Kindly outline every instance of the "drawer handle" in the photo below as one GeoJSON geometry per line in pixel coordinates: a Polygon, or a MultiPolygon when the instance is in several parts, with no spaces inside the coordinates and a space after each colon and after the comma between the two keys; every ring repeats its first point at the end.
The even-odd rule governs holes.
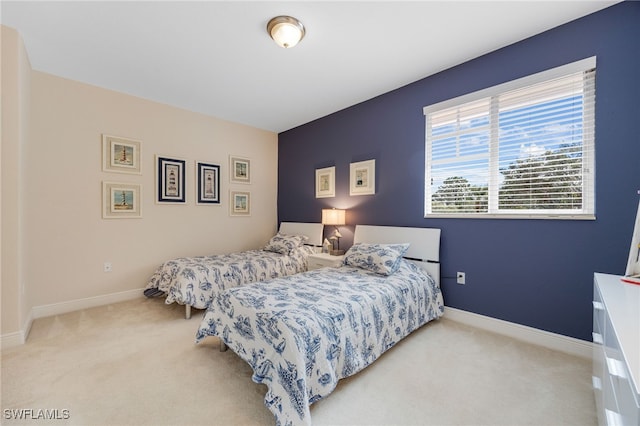
{"type": "Polygon", "coordinates": [[[618,377],[626,380],[627,376],[625,372],[625,368],[622,362],[618,360],[613,358],[605,357],[608,371],[610,375],[618,377]]]}
{"type": "Polygon", "coordinates": [[[599,333],[592,332],[593,342],[602,345],[603,343],[603,339],[601,334],[599,333]]]}
{"type": "Polygon", "coordinates": [[[608,426],[623,426],[623,420],[622,416],[618,413],[614,411],[608,410],[610,409],[605,409],[606,422],[608,426]]]}
{"type": "Polygon", "coordinates": [[[596,310],[604,310],[604,306],[602,302],[597,301],[593,301],[593,308],[596,310]]]}

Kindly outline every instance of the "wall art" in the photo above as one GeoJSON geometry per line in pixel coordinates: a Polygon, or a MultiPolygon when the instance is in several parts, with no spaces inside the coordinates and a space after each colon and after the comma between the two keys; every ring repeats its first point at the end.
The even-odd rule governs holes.
{"type": "Polygon", "coordinates": [[[185,176],[186,161],[181,159],[170,158],[162,156],[156,156],[157,199],[157,203],[186,203],[186,198],[185,191],[186,187],[185,176]]]}
{"type": "Polygon", "coordinates": [[[316,169],[315,183],[316,189],[315,194],[316,198],[320,198],[335,197],[335,166],[320,169],[316,169]]]}
{"type": "Polygon", "coordinates": [[[103,198],[103,203],[102,216],[105,219],[120,218],[141,218],[141,184],[113,182],[103,182],[102,186],[103,198]]]}
{"type": "Polygon", "coordinates": [[[196,162],[196,171],[197,193],[196,204],[220,204],[220,167],[219,165],[196,162]]]}
{"type": "Polygon", "coordinates": [[[250,216],[251,212],[251,207],[250,192],[238,191],[230,191],[230,216],[250,216]]]}
{"type": "Polygon", "coordinates": [[[350,195],[366,195],[375,194],[375,160],[369,160],[350,164],[350,195]]]}
{"type": "Polygon", "coordinates": [[[247,184],[251,183],[251,165],[249,159],[235,156],[230,156],[230,172],[231,174],[230,178],[231,182],[238,183],[243,183],[247,184]]]}
{"type": "Polygon", "coordinates": [[[136,140],[122,138],[103,134],[102,136],[103,156],[103,164],[102,169],[106,172],[112,172],[136,174],[141,174],[141,142],[136,140]]]}

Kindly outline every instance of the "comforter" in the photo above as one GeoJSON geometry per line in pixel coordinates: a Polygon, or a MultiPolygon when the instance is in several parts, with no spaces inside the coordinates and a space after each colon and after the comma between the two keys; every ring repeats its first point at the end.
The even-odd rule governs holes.
{"type": "Polygon", "coordinates": [[[353,375],[375,361],[379,356],[413,331],[429,321],[441,317],[444,309],[441,291],[433,279],[413,263],[403,259],[398,271],[389,276],[384,276],[355,267],[323,268],[284,278],[231,289],[218,295],[207,310],[197,332],[196,342],[208,336],[218,336],[239,356],[251,365],[253,372],[252,381],[268,385],[264,403],[274,415],[277,424],[311,424],[310,405],[331,393],[340,379],[353,375]]]}
{"type": "Polygon", "coordinates": [[[311,246],[300,246],[287,255],[261,249],[220,255],[178,258],[163,263],[152,275],[145,289],[157,289],[167,293],[165,303],[170,304],[175,302],[193,307],[197,309],[206,309],[217,292],[230,288],[245,284],[299,273],[307,270],[307,257],[315,251],[311,246]]]}

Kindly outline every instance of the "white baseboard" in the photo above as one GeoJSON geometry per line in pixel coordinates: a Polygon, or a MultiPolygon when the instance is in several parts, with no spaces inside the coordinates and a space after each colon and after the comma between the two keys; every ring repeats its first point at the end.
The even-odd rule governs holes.
{"type": "Polygon", "coordinates": [[[62,314],[79,310],[130,300],[143,297],[143,288],[121,292],[81,299],[47,305],[40,306],[32,308],[33,318],[35,319],[62,314]]]}
{"type": "Polygon", "coordinates": [[[2,349],[9,348],[17,346],[24,344],[26,340],[25,335],[23,331],[14,332],[5,334],[1,336],[0,346],[2,349]]]}
{"type": "Polygon", "coordinates": [[[33,307],[21,331],[10,333],[0,336],[0,347],[7,348],[20,345],[25,343],[32,325],[33,320],[40,318],[58,315],[79,310],[116,303],[143,297],[143,288],[87,298],[52,304],[33,307]]]}
{"type": "Polygon", "coordinates": [[[584,358],[592,358],[592,343],[585,341],[537,329],[530,327],[493,318],[450,307],[445,307],[445,318],[468,325],[517,339],[523,341],[584,358]]]}
{"type": "Polygon", "coordinates": [[[19,346],[25,343],[31,327],[33,320],[32,312],[30,312],[25,321],[20,331],[18,331],[6,334],[0,336],[0,348],[4,349],[19,346]]]}
{"type": "MultiPolygon", "coordinates": [[[[451,320],[541,346],[586,358],[592,358],[592,344],[589,342],[501,320],[445,306],[445,317],[451,320]]],[[[34,319],[57,315],[75,311],[134,299],[143,297],[143,289],[137,289],[122,292],[59,303],[34,307],[25,324],[23,330],[0,336],[0,347],[7,348],[20,345],[25,343],[34,319]]]]}

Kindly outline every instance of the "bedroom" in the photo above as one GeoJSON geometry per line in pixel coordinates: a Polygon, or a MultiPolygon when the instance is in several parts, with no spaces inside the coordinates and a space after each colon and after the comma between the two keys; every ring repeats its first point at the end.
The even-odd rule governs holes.
{"type": "MultiPolygon", "coordinates": [[[[10,62],[17,76],[11,94],[3,81],[4,114],[15,114],[10,127],[3,122],[2,169],[2,344],[25,341],[33,319],[139,296],[139,288],[160,259],[203,252],[211,247],[210,234],[218,252],[241,250],[265,243],[279,221],[318,221],[322,205],[313,196],[313,170],[334,160],[337,168],[337,202],[345,198],[349,162],[377,158],[379,193],[360,206],[329,205],[350,208],[350,223],[437,227],[443,230],[442,248],[443,289],[447,306],[589,342],[591,330],[592,272],[623,272],[640,184],[637,170],[640,146],[637,134],[640,98],[634,76],[638,65],[638,3],[626,2],[554,29],[309,124],[280,134],[241,125],[31,70],[27,51],[13,32],[13,52],[3,49],[3,66],[10,62]],[[429,102],[421,93],[440,83],[444,98],[593,55],[598,57],[597,221],[424,220],[422,212],[421,155],[415,155],[417,179],[413,184],[401,180],[406,174],[390,173],[384,159],[410,155],[395,135],[410,138],[416,153],[424,149],[422,108],[429,102]],[[254,214],[249,218],[230,218],[226,207],[195,207],[192,195],[188,205],[156,206],[151,196],[154,186],[154,153],[186,158],[191,176],[194,161],[218,162],[226,168],[229,154],[251,157],[254,182],[251,189],[254,214]],[[101,220],[101,181],[122,178],[101,172],[100,134],[114,134],[143,140],[142,175],[133,178],[143,186],[143,219],[107,221],[101,220]],[[467,284],[459,287],[451,277],[459,270],[467,273],[467,284]],[[306,178],[286,179],[279,176],[301,176],[300,169],[306,170],[306,178]],[[113,272],[103,273],[103,263],[112,262],[113,272]],[[215,135],[216,149],[211,152],[211,135],[215,135]]],[[[228,191],[228,173],[222,173],[224,191],[228,191]]]]}

